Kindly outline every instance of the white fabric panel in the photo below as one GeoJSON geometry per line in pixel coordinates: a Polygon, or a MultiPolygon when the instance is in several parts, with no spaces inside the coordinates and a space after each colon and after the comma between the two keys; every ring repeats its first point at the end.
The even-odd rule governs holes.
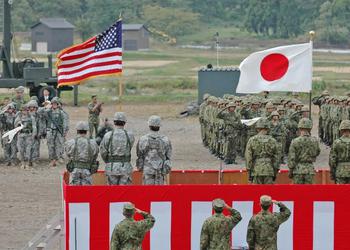
{"type": "Polygon", "coordinates": [[[313,250],[334,250],[334,202],[314,202],[314,207],[313,230],[313,250]]]}
{"type": "MultiPolygon", "coordinates": [[[[294,206],[294,202],[292,201],[282,201],[282,203],[286,205],[289,209],[291,211],[291,215],[287,221],[282,224],[281,225],[278,231],[278,236],[277,243],[278,249],[289,250],[293,250],[293,224],[294,218],[293,220],[294,206]]],[[[278,206],[274,204],[273,207],[273,212],[279,212],[279,208],[278,206]]]]}
{"type": "Polygon", "coordinates": [[[150,250],[171,250],[171,202],[151,202],[151,214],[156,218],[156,222],[150,233],[150,250]]]}
{"type": "Polygon", "coordinates": [[[90,210],[89,203],[69,203],[69,250],[89,250],[90,244],[90,210]]]}
{"type": "Polygon", "coordinates": [[[117,224],[124,219],[123,212],[123,207],[126,202],[113,202],[115,203],[110,203],[110,221],[109,226],[110,224],[109,233],[109,238],[110,240],[115,226],[117,224]]]}
{"type": "Polygon", "coordinates": [[[232,234],[232,248],[247,247],[248,247],[248,245],[246,241],[246,237],[248,225],[250,219],[253,215],[253,202],[251,201],[234,201],[233,204],[233,208],[237,210],[241,213],[242,219],[237,226],[233,229],[232,234]]]}
{"type": "Polygon", "coordinates": [[[212,202],[192,202],[192,207],[191,230],[191,250],[199,250],[200,248],[200,235],[202,226],[205,220],[212,215],[212,202]]]}

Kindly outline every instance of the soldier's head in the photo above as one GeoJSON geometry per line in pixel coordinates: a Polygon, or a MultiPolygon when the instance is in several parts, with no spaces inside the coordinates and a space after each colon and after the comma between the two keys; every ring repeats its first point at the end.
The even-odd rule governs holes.
{"type": "Polygon", "coordinates": [[[155,132],[159,131],[161,124],[161,117],[160,117],[156,115],[153,115],[149,117],[148,121],[148,125],[151,131],[155,131],[155,132]]]}
{"type": "Polygon", "coordinates": [[[86,135],[88,130],[89,130],[89,126],[87,122],[83,121],[78,121],[80,122],[77,122],[76,126],[77,134],[84,135],[86,135]]]}
{"type": "Polygon", "coordinates": [[[302,107],[304,106],[302,102],[297,102],[296,105],[295,109],[297,110],[295,111],[301,111],[302,107]]]}
{"type": "Polygon", "coordinates": [[[256,126],[257,131],[261,134],[267,134],[270,128],[270,125],[268,120],[266,119],[268,118],[262,118],[257,121],[256,126]]]}
{"type": "Polygon", "coordinates": [[[271,119],[274,121],[278,121],[280,117],[280,115],[277,111],[273,111],[271,114],[271,119]]]}
{"type": "Polygon", "coordinates": [[[322,96],[329,96],[329,91],[328,90],[324,90],[321,95],[322,96]]]}
{"type": "Polygon", "coordinates": [[[114,116],[114,125],[120,127],[124,127],[127,121],[126,116],[124,112],[116,112],[114,116]]]}
{"type": "Polygon", "coordinates": [[[92,94],[91,99],[93,103],[97,103],[97,95],[93,95],[92,94]]]}
{"type": "Polygon", "coordinates": [[[280,116],[284,116],[285,114],[285,107],[282,105],[280,105],[277,110],[280,116]]]}
{"type": "Polygon", "coordinates": [[[340,132],[342,136],[350,137],[350,120],[343,120],[340,125],[339,128],[340,132]]]}
{"type": "Polygon", "coordinates": [[[266,211],[269,209],[272,203],[272,200],[270,196],[266,195],[262,195],[260,198],[260,204],[262,209],[266,211]]]}
{"type": "Polygon", "coordinates": [[[30,112],[36,112],[38,108],[38,105],[36,101],[34,100],[32,100],[28,102],[27,105],[30,112]]]}
{"type": "Polygon", "coordinates": [[[9,113],[15,113],[16,111],[15,105],[12,103],[8,103],[10,104],[7,104],[6,108],[6,112],[9,113]]]}
{"type": "Polygon", "coordinates": [[[298,126],[298,128],[300,132],[300,135],[310,134],[311,130],[313,126],[313,125],[312,121],[308,118],[303,118],[299,121],[298,126]]]}
{"type": "Polygon", "coordinates": [[[207,93],[205,93],[203,96],[203,100],[205,101],[211,96],[207,93]]]}
{"type": "Polygon", "coordinates": [[[213,209],[215,212],[216,213],[222,213],[224,209],[225,205],[225,202],[221,199],[215,199],[214,201],[213,199],[212,205],[213,209]]]}
{"type": "Polygon", "coordinates": [[[230,102],[227,107],[229,112],[235,112],[236,106],[237,105],[233,102],[230,102]]]}
{"type": "Polygon", "coordinates": [[[262,94],[264,98],[267,98],[269,94],[269,91],[263,91],[262,94]]]}
{"type": "Polygon", "coordinates": [[[272,102],[268,102],[267,104],[266,102],[265,109],[266,107],[266,112],[271,113],[274,111],[274,106],[272,102]]]}
{"type": "Polygon", "coordinates": [[[21,113],[24,114],[28,114],[29,109],[28,108],[27,104],[23,104],[25,105],[22,105],[21,109],[21,113]]]}
{"type": "Polygon", "coordinates": [[[129,202],[128,202],[124,204],[123,209],[123,215],[128,218],[132,218],[134,215],[135,211],[135,207],[133,203],[129,202]]]}
{"type": "Polygon", "coordinates": [[[4,105],[6,105],[10,103],[10,98],[8,97],[4,97],[3,102],[4,105]]]}
{"type": "Polygon", "coordinates": [[[16,98],[20,99],[21,98],[23,97],[25,88],[22,86],[20,86],[15,89],[16,98]]]}
{"type": "Polygon", "coordinates": [[[57,109],[59,106],[59,99],[56,97],[54,97],[51,101],[51,108],[53,109],[57,109]]]}
{"type": "Polygon", "coordinates": [[[310,112],[309,107],[305,106],[304,105],[301,109],[303,119],[304,118],[309,118],[310,112]]]}

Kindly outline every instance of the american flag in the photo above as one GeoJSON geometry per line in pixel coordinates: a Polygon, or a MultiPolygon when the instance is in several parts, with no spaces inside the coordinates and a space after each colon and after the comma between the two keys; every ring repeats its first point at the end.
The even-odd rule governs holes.
{"type": "Polygon", "coordinates": [[[58,60],[57,64],[58,74],[58,86],[69,85],[76,85],[85,80],[99,76],[114,75],[119,75],[122,71],[122,21],[120,19],[105,31],[98,35],[93,37],[82,43],[63,50],[57,56],[58,60]]]}

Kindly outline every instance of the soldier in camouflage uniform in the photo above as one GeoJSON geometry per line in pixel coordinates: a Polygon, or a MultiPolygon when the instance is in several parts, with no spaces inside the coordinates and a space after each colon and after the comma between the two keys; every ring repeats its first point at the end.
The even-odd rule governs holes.
{"type": "Polygon", "coordinates": [[[98,133],[97,131],[96,139],[95,139],[97,144],[100,145],[101,142],[103,138],[106,133],[113,130],[113,126],[112,125],[109,121],[108,118],[105,118],[103,125],[98,128],[98,133]]]}
{"type": "Polygon", "coordinates": [[[72,170],[70,173],[70,185],[92,185],[92,174],[98,170],[93,168],[93,164],[95,164],[97,159],[99,150],[95,140],[91,139],[87,136],[87,132],[89,127],[87,122],[79,121],[76,126],[77,133],[77,137],[73,139],[69,140],[65,143],[65,150],[68,158],[69,158],[72,170]]]}
{"type": "Polygon", "coordinates": [[[329,164],[331,172],[331,178],[338,184],[350,184],[350,120],[343,120],[340,125],[339,129],[342,136],[334,142],[331,149],[329,157],[329,164]]]}
{"type": "Polygon", "coordinates": [[[39,133],[41,132],[40,123],[41,125],[40,117],[37,111],[38,109],[38,105],[36,101],[34,100],[30,100],[27,105],[29,109],[29,112],[32,116],[34,118],[37,130],[36,129],[36,134],[34,134],[33,145],[32,157],[33,161],[37,161],[40,157],[40,138],[39,133]]]}
{"type": "Polygon", "coordinates": [[[155,223],[155,218],[150,214],[135,207],[132,203],[129,202],[124,205],[123,210],[123,214],[126,218],[116,225],[113,231],[110,244],[110,250],[142,250],[142,242],[144,238],[146,233],[151,230],[155,223]],[[143,220],[134,221],[134,217],[135,212],[139,213],[143,218],[143,220]]]}
{"type": "Polygon", "coordinates": [[[231,249],[230,238],[232,229],[242,220],[241,214],[236,210],[227,205],[222,199],[215,199],[213,202],[213,207],[214,213],[211,217],[206,219],[202,227],[200,239],[200,250],[227,250],[231,249]],[[229,211],[230,215],[227,216],[223,215],[223,210],[226,209],[229,211]]]}
{"type": "Polygon", "coordinates": [[[286,138],[287,131],[283,123],[283,122],[280,121],[280,116],[278,112],[277,111],[273,111],[271,115],[270,130],[269,134],[277,141],[278,145],[278,149],[280,162],[283,162],[284,152],[285,152],[286,138]]]}
{"type": "Polygon", "coordinates": [[[89,114],[88,118],[89,124],[89,130],[90,138],[93,138],[93,134],[95,131],[95,138],[97,135],[100,120],[99,116],[102,111],[102,102],[98,102],[97,99],[97,95],[92,95],[91,100],[91,101],[88,105],[89,114]]]}
{"type": "Polygon", "coordinates": [[[275,108],[272,102],[268,102],[265,106],[265,111],[262,115],[262,117],[268,118],[269,119],[272,113],[275,109],[275,108]]]}
{"type": "Polygon", "coordinates": [[[65,138],[68,132],[69,128],[69,122],[67,113],[63,111],[60,107],[60,101],[58,97],[54,97],[51,102],[51,104],[40,110],[39,109],[39,113],[45,118],[47,126],[46,127],[47,132],[46,133],[49,156],[50,162],[51,160],[50,166],[55,167],[58,159],[62,156],[63,152],[65,138]]]}
{"type": "Polygon", "coordinates": [[[15,89],[15,94],[16,94],[14,98],[13,97],[12,102],[14,103],[16,110],[16,111],[20,111],[22,107],[25,103],[24,99],[23,95],[24,97],[24,92],[25,88],[22,86],[20,86],[15,89]]]}
{"type": "Polygon", "coordinates": [[[204,147],[205,146],[207,146],[207,142],[206,135],[207,135],[206,131],[206,127],[205,112],[207,105],[208,107],[208,102],[209,94],[204,94],[203,97],[203,101],[200,106],[199,109],[199,119],[201,127],[201,134],[204,147]]]}
{"type": "Polygon", "coordinates": [[[270,196],[264,195],[260,199],[260,203],[262,210],[251,218],[248,225],[247,236],[247,241],[249,249],[258,250],[277,250],[277,233],[279,228],[281,224],[288,220],[291,214],[290,210],[281,202],[273,201],[270,196]],[[273,202],[275,204],[279,207],[279,213],[275,212],[273,213],[269,210],[273,202]]]}
{"type": "Polygon", "coordinates": [[[171,160],[172,148],[171,143],[168,137],[163,135],[159,134],[159,130],[161,125],[161,118],[155,115],[151,115],[148,120],[148,124],[151,132],[143,136],[138,141],[136,150],[137,156],[136,166],[138,170],[143,172],[143,184],[148,185],[161,185],[165,184],[165,179],[166,175],[170,173],[171,169],[171,160]]]}
{"type": "Polygon", "coordinates": [[[314,168],[313,164],[316,160],[316,157],[320,154],[320,150],[319,143],[316,137],[311,136],[312,122],[309,118],[302,118],[299,122],[298,126],[300,134],[300,136],[293,140],[290,147],[288,158],[289,177],[293,179],[293,184],[312,184],[314,175],[314,168]]]}
{"type": "Polygon", "coordinates": [[[240,115],[236,112],[235,107],[236,109],[236,104],[232,102],[230,102],[227,107],[219,111],[220,112],[216,115],[218,119],[223,120],[224,126],[223,134],[226,141],[225,146],[226,144],[226,148],[224,158],[225,163],[228,164],[236,163],[235,161],[237,153],[237,140],[239,137],[239,133],[243,128],[243,124],[241,123],[241,119],[240,115]]]}
{"type": "Polygon", "coordinates": [[[37,130],[36,125],[35,119],[30,114],[26,105],[22,105],[22,111],[20,111],[16,118],[14,122],[15,127],[17,127],[21,125],[21,124],[25,127],[20,131],[19,132],[17,139],[17,147],[19,151],[21,158],[21,168],[26,169],[32,166],[32,153],[34,141],[34,134],[35,136],[37,130]]]}
{"type": "Polygon", "coordinates": [[[276,140],[272,136],[268,135],[269,127],[269,121],[265,118],[261,118],[257,123],[256,127],[258,131],[258,134],[249,139],[245,152],[246,166],[249,177],[249,181],[255,184],[273,184],[277,176],[279,168],[279,160],[278,145],[276,140]]]}
{"type": "Polygon", "coordinates": [[[132,172],[133,168],[130,162],[131,160],[131,150],[133,146],[135,141],[134,136],[132,132],[128,131],[124,128],[127,121],[125,114],[122,112],[116,112],[114,116],[114,122],[115,128],[111,131],[105,134],[100,145],[100,153],[102,158],[106,164],[105,171],[109,185],[128,185],[132,183],[132,172]]]}
{"type": "MultiPolygon", "coordinates": [[[[16,116],[16,112],[14,104],[10,103],[0,112],[1,128],[2,132],[5,133],[15,128],[14,125],[15,118],[16,116]]],[[[17,159],[17,136],[15,136],[12,141],[8,144],[8,138],[6,138],[2,139],[2,144],[4,151],[5,163],[6,161],[8,167],[12,164],[16,165],[17,159]]]]}

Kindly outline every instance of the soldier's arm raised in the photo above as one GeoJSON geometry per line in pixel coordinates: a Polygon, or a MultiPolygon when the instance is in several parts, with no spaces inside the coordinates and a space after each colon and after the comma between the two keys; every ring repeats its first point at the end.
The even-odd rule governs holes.
{"type": "Polygon", "coordinates": [[[230,205],[225,204],[225,208],[230,212],[230,215],[226,217],[230,220],[232,228],[236,226],[242,219],[240,212],[236,210],[229,206],[230,205]]]}
{"type": "Polygon", "coordinates": [[[280,211],[278,212],[280,213],[274,213],[277,217],[279,225],[280,224],[281,224],[286,221],[287,221],[291,214],[291,211],[281,202],[273,201],[273,203],[274,203],[278,206],[280,211]]]}
{"type": "Polygon", "coordinates": [[[138,221],[138,224],[141,230],[145,233],[151,229],[154,226],[155,222],[155,218],[150,214],[137,208],[135,208],[135,211],[139,213],[143,216],[144,219],[140,221],[138,221]]]}

